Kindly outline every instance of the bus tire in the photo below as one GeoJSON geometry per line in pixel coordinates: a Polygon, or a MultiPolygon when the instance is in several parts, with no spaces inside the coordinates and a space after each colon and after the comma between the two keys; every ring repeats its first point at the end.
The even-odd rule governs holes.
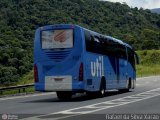
{"type": "Polygon", "coordinates": [[[130,88],[131,90],[132,82],[130,77],[128,81],[127,88],[126,87],[125,92],[129,92],[130,88]]]}
{"type": "Polygon", "coordinates": [[[119,89],[118,91],[123,93],[124,92],[129,92],[129,91],[131,87],[131,80],[130,78],[127,82],[127,87],[124,89],[119,89]]]}
{"type": "Polygon", "coordinates": [[[72,93],[69,91],[58,91],[56,92],[58,99],[62,100],[69,99],[72,97],[72,93]]]}
{"type": "Polygon", "coordinates": [[[105,95],[106,86],[105,77],[104,79],[102,78],[99,91],[98,92],[98,97],[104,97],[105,95]]]}

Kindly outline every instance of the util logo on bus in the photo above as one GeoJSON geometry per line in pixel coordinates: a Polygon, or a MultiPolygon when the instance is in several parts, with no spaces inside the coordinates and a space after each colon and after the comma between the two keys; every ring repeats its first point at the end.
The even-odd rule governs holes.
{"type": "Polygon", "coordinates": [[[96,76],[99,77],[104,76],[104,65],[103,56],[99,56],[96,60],[95,62],[91,62],[91,74],[94,78],[96,76]]]}

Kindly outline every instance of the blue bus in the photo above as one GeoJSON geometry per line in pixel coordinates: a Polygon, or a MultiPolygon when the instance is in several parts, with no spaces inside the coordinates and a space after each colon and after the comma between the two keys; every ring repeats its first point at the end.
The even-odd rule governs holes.
{"type": "Polygon", "coordinates": [[[134,89],[136,85],[136,75],[135,62],[139,63],[138,56],[135,52],[131,46],[117,39],[110,36],[106,36],[93,31],[87,29],[77,25],[63,24],[56,25],[50,25],[41,27],[36,30],[34,44],[34,68],[35,90],[38,91],[55,91],[59,99],[71,98],[73,94],[77,93],[82,92],[89,94],[93,93],[102,97],[104,96],[106,90],[110,90],[114,89],[127,91],[130,89],[134,89]]]}

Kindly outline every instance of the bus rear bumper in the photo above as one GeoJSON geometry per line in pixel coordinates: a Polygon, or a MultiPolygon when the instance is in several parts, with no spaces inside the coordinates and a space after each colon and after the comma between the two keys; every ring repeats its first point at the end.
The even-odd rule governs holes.
{"type": "Polygon", "coordinates": [[[77,82],[72,84],[72,89],[73,91],[84,90],[84,82],[77,82]]]}
{"type": "Polygon", "coordinates": [[[45,84],[44,86],[44,83],[35,83],[35,90],[38,91],[43,91],[41,92],[46,91],[54,91],[52,92],[59,91],[74,91],[72,92],[80,91],[84,90],[84,83],[82,82],[78,82],[74,83],[62,83],[58,85],[58,83],[56,86],[52,84],[45,84]]]}

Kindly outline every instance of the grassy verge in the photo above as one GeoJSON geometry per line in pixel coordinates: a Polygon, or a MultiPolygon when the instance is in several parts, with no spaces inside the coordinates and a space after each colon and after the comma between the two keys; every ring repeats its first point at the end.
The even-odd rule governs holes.
{"type": "Polygon", "coordinates": [[[136,67],[137,71],[137,77],[141,77],[150,76],[155,75],[153,76],[160,75],[160,65],[147,65],[149,66],[141,65],[137,65],[137,69],[136,67]]]}
{"type": "MultiPolygon", "coordinates": [[[[25,88],[25,90],[24,92],[22,88],[20,89],[7,90],[2,92],[0,92],[0,96],[6,95],[10,95],[22,93],[31,93],[35,92],[35,91],[34,87],[28,87],[30,88],[25,88]]],[[[30,84],[34,83],[33,70],[31,71],[25,75],[23,76],[22,76],[21,80],[14,85],[12,86],[21,85],[30,84]]],[[[7,86],[0,86],[1,87],[9,87],[7,86]]]]}
{"type": "Polygon", "coordinates": [[[35,91],[34,87],[28,87],[30,88],[25,88],[25,92],[23,89],[17,89],[9,90],[1,92],[0,91],[0,96],[9,95],[21,94],[26,93],[34,93],[35,91]]]}
{"type": "Polygon", "coordinates": [[[146,50],[142,51],[137,51],[138,54],[140,58],[140,64],[136,66],[137,72],[137,77],[149,76],[154,75],[160,75],[160,50],[146,50]]]}
{"type": "Polygon", "coordinates": [[[22,76],[21,80],[17,83],[17,85],[21,85],[34,83],[34,81],[33,70],[30,71],[30,72],[23,76],[22,76]]]}

